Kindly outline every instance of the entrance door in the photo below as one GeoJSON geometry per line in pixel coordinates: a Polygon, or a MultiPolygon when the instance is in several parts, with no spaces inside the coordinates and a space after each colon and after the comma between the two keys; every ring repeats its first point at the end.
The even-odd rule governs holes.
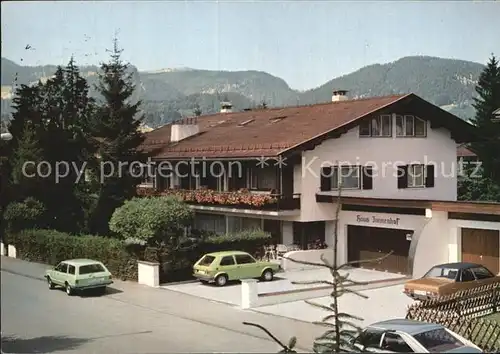
{"type": "Polygon", "coordinates": [[[410,242],[405,236],[411,232],[407,230],[357,226],[348,225],[348,260],[351,261],[376,259],[384,256],[392,251],[392,254],[383,260],[378,262],[355,264],[352,265],[364,268],[395,273],[408,274],[408,262],[410,242]]]}
{"type": "Polygon", "coordinates": [[[486,267],[495,274],[500,274],[500,232],[496,230],[462,228],[462,261],[465,262],[477,263],[486,267]]]}

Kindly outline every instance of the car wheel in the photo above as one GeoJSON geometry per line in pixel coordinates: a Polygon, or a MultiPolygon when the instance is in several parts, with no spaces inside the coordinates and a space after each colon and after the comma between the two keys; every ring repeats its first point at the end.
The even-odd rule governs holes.
{"type": "Polygon", "coordinates": [[[47,282],[49,289],[54,289],[55,287],[54,283],[51,281],[50,277],[47,277],[47,282]]]}
{"type": "Polygon", "coordinates": [[[268,269],[264,271],[262,275],[262,279],[266,281],[272,281],[274,276],[273,271],[270,269],[268,269]]]}
{"type": "Polygon", "coordinates": [[[216,277],[215,281],[216,285],[221,287],[225,285],[226,285],[228,279],[226,275],[220,275],[216,277]]]}
{"type": "Polygon", "coordinates": [[[65,290],[67,295],[69,296],[73,295],[73,290],[69,284],[67,282],[65,285],[65,290]]]}

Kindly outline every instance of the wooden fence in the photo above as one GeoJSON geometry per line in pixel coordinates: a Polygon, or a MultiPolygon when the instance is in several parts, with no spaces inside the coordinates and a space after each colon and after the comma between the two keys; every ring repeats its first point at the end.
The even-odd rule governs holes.
{"type": "Polygon", "coordinates": [[[445,296],[430,300],[415,303],[409,307],[406,318],[427,322],[440,324],[461,335],[474,343],[486,352],[500,352],[500,321],[493,321],[481,318],[482,317],[500,312],[500,283],[495,283],[462,291],[449,296],[445,296]]]}

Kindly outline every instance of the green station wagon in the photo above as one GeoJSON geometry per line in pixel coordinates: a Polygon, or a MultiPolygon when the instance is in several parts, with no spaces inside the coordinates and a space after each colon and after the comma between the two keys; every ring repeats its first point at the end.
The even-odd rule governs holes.
{"type": "Polygon", "coordinates": [[[206,254],[201,259],[197,261],[193,267],[193,276],[204,282],[214,282],[219,286],[224,286],[228,281],[253,278],[260,278],[265,281],[272,281],[275,273],[280,271],[280,265],[275,263],[269,262],[256,261],[251,255],[245,252],[237,251],[225,251],[206,254]]]}
{"type": "Polygon", "coordinates": [[[45,276],[50,290],[53,289],[57,286],[61,286],[65,288],[67,294],[70,295],[77,291],[81,291],[93,289],[97,289],[103,293],[105,292],[107,286],[113,283],[112,279],[112,275],[105,266],[101,262],[89,259],[75,259],[63,261],[53,268],[46,271],[45,276]]]}

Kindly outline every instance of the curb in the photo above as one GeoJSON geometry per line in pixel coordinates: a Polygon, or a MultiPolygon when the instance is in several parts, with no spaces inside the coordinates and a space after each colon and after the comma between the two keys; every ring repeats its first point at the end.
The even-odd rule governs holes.
{"type": "MultiPolygon", "coordinates": [[[[331,289],[332,287],[330,284],[325,286],[320,286],[311,288],[297,289],[288,290],[268,293],[262,293],[257,296],[261,297],[266,297],[273,296],[286,295],[305,292],[322,290],[331,289]]],[[[404,277],[393,278],[389,279],[381,279],[365,282],[360,282],[363,284],[349,284],[344,287],[367,286],[378,284],[382,284],[387,283],[387,284],[394,283],[398,283],[404,280],[411,279],[405,275],[404,277]]]]}

